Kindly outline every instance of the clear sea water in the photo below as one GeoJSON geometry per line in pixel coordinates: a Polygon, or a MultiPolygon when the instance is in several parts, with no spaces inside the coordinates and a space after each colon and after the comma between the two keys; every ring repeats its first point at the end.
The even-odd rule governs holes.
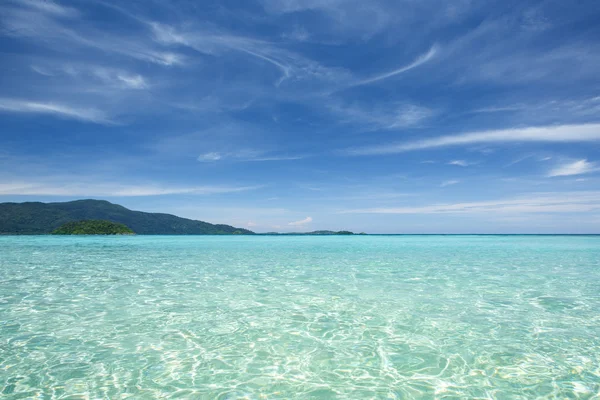
{"type": "Polygon", "coordinates": [[[163,398],[210,399],[461,399],[600,398],[600,236],[356,236],[352,237],[266,236],[168,236],[98,237],[0,236],[0,397],[8,399],[163,398]]]}

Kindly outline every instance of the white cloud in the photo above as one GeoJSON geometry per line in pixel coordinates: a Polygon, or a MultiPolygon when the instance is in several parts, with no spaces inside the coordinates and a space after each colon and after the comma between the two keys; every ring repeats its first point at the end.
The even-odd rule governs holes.
{"type": "Polygon", "coordinates": [[[506,164],[504,167],[509,167],[522,162],[523,161],[527,160],[535,156],[534,154],[529,154],[522,156],[506,164]]]}
{"type": "Polygon", "coordinates": [[[594,162],[588,162],[585,158],[580,160],[561,165],[551,170],[548,175],[549,177],[566,176],[578,175],[592,172],[600,170],[594,162]]]}
{"type": "MultiPolygon", "coordinates": [[[[498,85],[515,84],[542,84],[546,81],[565,86],[571,82],[580,82],[595,77],[598,63],[598,47],[596,42],[578,38],[549,46],[532,46],[533,41],[546,37],[550,33],[537,32],[524,27],[528,24],[523,24],[524,9],[516,13],[497,18],[488,18],[476,27],[466,32],[461,37],[449,38],[445,45],[448,50],[445,54],[444,65],[446,71],[457,76],[457,83],[477,81],[492,81],[498,85]],[[568,76],[572,79],[568,81],[556,82],[556,76],[568,76]]],[[[573,17],[579,13],[561,13],[562,22],[574,21],[573,17]]],[[[554,8],[546,2],[539,10],[554,8]]]]}
{"type": "Polygon", "coordinates": [[[520,157],[512,161],[505,165],[504,164],[504,168],[513,166],[526,160],[534,159],[539,162],[548,161],[552,159],[552,157],[550,156],[540,156],[534,153],[530,154],[527,154],[520,157]]]}
{"type": "Polygon", "coordinates": [[[288,225],[293,226],[302,226],[310,223],[313,221],[312,217],[309,216],[302,220],[297,221],[288,223],[288,225]]]}
{"type": "Polygon", "coordinates": [[[375,128],[380,129],[392,129],[416,126],[434,115],[434,111],[426,107],[415,104],[397,104],[381,106],[377,106],[360,104],[353,104],[347,105],[330,101],[327,105],[328,109],[342,118],[338,122],[345,123],[354,123],[370,125],[375,128]]]}
{"type": "Polygon", "coordinates": [[[470,214],[503,213],[563,213],[568,212],[583,213],[600,210],[600,192],[594,191],[582,191],[580,192],[567,192],[535,193],[517,198],[486,201],[445,204],[436,204],[415,207],[373,208],[350,210],[345,210],[340,213],[377,214],[470,214]]]}
{"type": "Polygon", "coordinates": [[[179,65],[184,64],[185,56],[169,51],[165,51],[144,36],[136,36],[110,35],[106,31],[94,29],[91,24],[77,30],[71,29],[70,19],[66,21],[61,17],[78,15],[76,10],[60,6],[55,3],[43,1],[27,0],[26,3],[17,2],[28,7],[12,8],[3,9],[0,15],[0,22],[4,25],[3,33],[10,36],[38,40],[42,45],[62,49],[67,46],[78,46],[97,49],[105,52],[119,54],[136,59],[147,61],[164,66],[179,65]]]}
{"type": "Polygon", "coordinates": [[[472,163],[470,163],[464,160],[453,160],[447,163],[449,165],[453,165],[457,166],[466,167],[470,165],[472,165],[472,163]]]}
{"type": "Polygon", "coordinates": [[[246,149],[247,150],[239,150],[235,152],[208,152],[197,157],[198,161],[205,162],[213,162],[223,160],[228,160],[238,162],[253,162],[276,161],[298,160],[308,157],[304,155],[295,156],[279,155],[271,155],[263,151],[246,149]]]}
{"type": "Polygon", "coordinates": [[[260,157],[247,159],[242,161],[251,161],[255,162],[266,161],[282,161],[293,160],[297,160],[305,158],[305,156],[263,156],[265,157],[260,157]]]}
{"type": "MultiPolygon", "coordinates": [[[[39,65],[32,65],[31,69],[40,74],[46,76],[57,76],[61,75],[73,78],[89,78],[100,81],[104,86],[118,87],[128,89],[144,89],[149,86],[145,78],[139,74],[131,73],[118,69],[84,63],[76,63],[68,62],[59,64],[50,62],[43,66],[39,65]]],[[[81,86],[79,81],[76,85],[81,86]]]]}
{"type": "Polygon", "coordinates": [[[201,162],[212,162],[217,161],[222,159],[222,155],[220,153],[216,152],[209,152],[198,156],[197,160],[201,162]]]}
{"type": "Polygon", "coordinates": [[[427,53],[421,55],[410,64],[387,73],[386,73],[369,78],[355,83],[355,86],[368,84],[387,79],[394,76],[401,74],[417,67],[424,64],[430,60],[436,55],[437,51],[437,46],[432,46],[427,53]]]}
{"type": "MultiPolygon", "coordinates": [[[[295,78],[289,84],[301,82],[303,89],[307,89],[307,82],[312,81],[318,82],[329,81],[348,80],[350,75],[346,70],[326,67],[314,61],[275,45],[273,42],[216,31],[212,27],[191,31],[179,31],[169,25],[157,23],[150,24],[153,31],[155,40],[159,43],[166,45],[173,45],[186,46],[198,52],[214,56],[220,56],[230,52],[238,52],[275,66],[282,74],[276,82],[277,87],[290,78],[295,78]]],[[[323,89],[322,85],[318,85],[319,90],[323,89]]]]}
{"type": "Polygon", "coordinates": [[[500,106],[493,106],[481,108],[470,111],[472,113],[487,113],[506,112],[519,111],[527,109],[527,106],[526,106],[522,104],[516,104],[518,105],[500,106]]]}
{"type": "Polygon", "coordinates": [[[515,114],[510,118],[515,118],[532,121],[566,121],[581,118],[586,118],[595,117],[600,111],[600,104],[593,98],[586,97],[566,99],[561,98],[540,102],[534,102],[522,103],[505,106],[492,106],[466,112],[468,113],[482,113],[509,112],[515,114]]]}
{"type": "Polygon", "coordinates": [[[79,12],[75,9],[68,7],[62,6],[50,0],[19,0],[17,3],[43,12],[49,14],[62,17],[75,17],[79,15],[79,12]]]}
{"type": "Polygon", "coordinates": [[[410,142],[381,145],[346,150],[346,154],[356,155],[393,154],[397,153],[443,147],[488,143],[545,142],[563,143],[576,142],[593,142],[600,141],[600,124],[596,123],[584,124],[548,126],[470,132],[438,137],[410,142]]]}
{"type": "Polygon", "coordinates": [[[4,98],[0,98],[0,111],[10,112],[25,113],[47,114],[56,115],[61,117],[86,121],[102,124],[114,124],[103,112],[92,108],[84,109],[48,102],[49,103],[4,98]]]}
{"type": "Polygon", "coordinates": [[[46,183],[38,182],[16,181],[18,182],[0,183],[0,195],[37,195],[60,196],[106,196],[111,197],[154,196],[162,195],[185,194],[207,195],[214,194],[233,193],[257,189],[262,186],[203,186],[181,187],[174,187],[158,185],[130,185],[107,183],[88,184],[84,183],[60,182],[46,183]]]}
{"type": "Polygon", "coordinates": [[[125,75],[118,75],[117,78],[124,83],[127,87],[135,89],[142,89],[147,87],[147,84],[142,76],[138,75],[129,76],[125,75]]]}
{"type": "Polygon", "coordinates": [[[54,76],[54,73],[51,71],[43,67],[35,65],[31,65],[31,69],[35,72],[41,75],[46,76],[54,76]]]}
{"type": "Polygon", "coordinates": [[[442,182],[440,185],[440,187],[445,187],[453,185],[460,183],[460,181],[458,180],[449,180],[442,182]]]}
{"type": "Polygon", "coordinates": [[[317,13],[326,18],[326,22],[311,27],[311,36],[319,37],[325,39],[325,43],[344,41],[350,39],[366,40],[393,23],[398,23],[398,12],[391,10],[379,1],[343,0],[260,0],[266,12],[276,14],[284,14],[300,12],[309,10],[313,13],[317,13]]]}

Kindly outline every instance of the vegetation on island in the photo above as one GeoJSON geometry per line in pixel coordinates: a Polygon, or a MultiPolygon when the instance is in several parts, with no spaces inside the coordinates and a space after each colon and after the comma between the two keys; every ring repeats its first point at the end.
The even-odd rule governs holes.
{"type": "Polygon", "coordinates": [[[136,233],[124,224],[122,224],[104,220],[84,220],[86,221],[69,222],[61,226],[53,231],[52,234],[57,235],[131,235],[136,233]]]}
{"type": "Polygon", "coordinates": [[[102,200],[76,200],[78,201],[47,203],[35,202],[13,203],[0,203],[0,234],[49,234],[66,223],[87,220],[103,220],[123,224],[132,229],[136,234],[147,235],[202,235],[255,234],[252,231],[223,224],[213,224],[202,221],[187,219],[168,214],[134,211],[117,204],[102,200]]]}

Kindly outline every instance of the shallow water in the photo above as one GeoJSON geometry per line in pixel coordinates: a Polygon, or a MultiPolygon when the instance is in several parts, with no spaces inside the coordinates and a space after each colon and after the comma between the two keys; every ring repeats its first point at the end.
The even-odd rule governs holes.
{"type": "Polygon", "coordinates": [[[0,237],[0,398],[122,398],[275,399],[546,398],[593,398],[600,394],[600,236],[356,236],[352,237],[186,236],[82,237],[0,237]]]}

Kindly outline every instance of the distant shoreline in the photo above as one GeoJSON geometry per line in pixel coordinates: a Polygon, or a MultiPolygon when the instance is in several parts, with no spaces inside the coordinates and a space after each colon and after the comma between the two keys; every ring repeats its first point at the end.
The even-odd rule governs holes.
{"type": "Polygon", "coordinates": [[[92,234],[88,235],[55,235],[48,233],[0,233],[0,236],[50,236],[54,237],[61,236],[141,236],[170,236],[177,237],[188,236],[205,237],[210,236],[227,237],[231,236],[236,237],[245,237],[268,236],[272,237],[285,236],[317,236],[321,237],[340,236],[349,236],[353,237],[360,236],[600,236],[600,233],[511,233],[507,234],[493,233],[396,233],[392,234],[380,233],[369,233],[348,235],[346,234],[322,234],[300,233],[256,233],[252,235],[211,234],[120,234],[96,235],[92,234]]]}

